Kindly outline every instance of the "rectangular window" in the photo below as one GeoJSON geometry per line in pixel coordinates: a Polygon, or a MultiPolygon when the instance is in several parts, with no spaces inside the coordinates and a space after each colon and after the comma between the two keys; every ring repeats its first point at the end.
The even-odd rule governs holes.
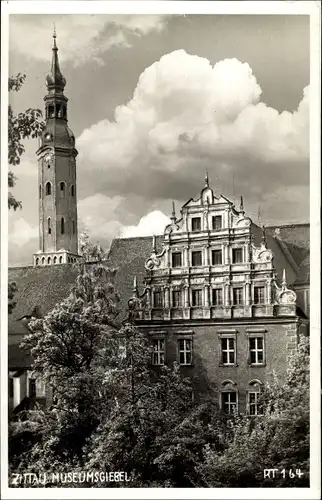
{"type": "Polygon", "coordinates": [[[192,340],[190,339],[181,339],[178,341],[179,355],[179,359],[180,365],[191,365],[192,363],[192,340]]]}
{"type": "Polygon", "coordinates": [[[243,304],[243,288],[233,288],[233,305],[239,305],[243,304]]]}
{"type": "Polygon", "coordinates": [[[243,249],[241,248],[236,248],[232,249],[232,262],[235,263],[242,263],[243,261],[243,249]]]}
{"type": "Polygon", "coordinates": [[[255,286],[254,289],[254,304],[264,304],[265,302],[265,287],[263,286],[255,286]]]}
{"type": "Polygon", "coordinates": [[[248,407],[249,415],[253,415],[254,416],[259,415],[263,415],[263,408],[262,404],[259,403],[260,393],[258,392],[248,392],[248,407]]]}
{"type": "Polygon", "coordinates": [[[220,249],[218,250],[212,250],[212,265],[221,265],[222,263],[222,250],[220,249]]]}
{"type": "Polygon", "coordinates": [[[222,338],[221,341],[222,362],[223,365],[234,365],[235,363],[235,339],[233,338],[222,338]]]}
{"type": "Polygon", "coordinates": [[[201,218],[199,217],[193,217],[191,220],[192,226],[191,224],[192,230],[193,231],[200,231],[201,229],[201,218]]]}
{"type": "Polygon", "coordinates": [[[182,305],[182,299],[181,290],[173,290],[172,295],[172,306],[175,307],[181,307],[182,305]]]}
{"type": "Polygon", "coordinates": [[[163,306],[163,293],[160,291],[155,291],[153,296],[154,300],[154,307],[157,308],[162,308],[163,306]]]}
{"type": "Polygon", "coordinates": [[[236,412],[237,410],[237,394],[234,390],[230,392],[222,392],[222,408],[226,414],[232,414],[236,412]]]}
{"type": "Polygon", "coordinates": [[[198,290],[192,290],[192,306],[202,306],[202,290],[200,289],[196,289],[198,290]]]}
{"type": "Polygon", "coordinates": [[[218,230],[222,229],[222,216],[218,215],[220,216],[213,216],[212,219],[212,226],[213,230],[218,230]]]}
{"type": "Polygon", "coordinates": [[[173,253],[172,254],[172,267],[181,267],[182,265],[182,253],[180,252],[175,252],[173,253]]]}
{"type": "Polygon", "coordinates": [[[223,305],[223,298],[222,289],[220,288],[216,289],[213,289],[212,292],[212,305],[215,306],[223,305]]]}
{"type": "Polygon", "coordinates": [[[164,339],[154,339],[153,342],[152,365],[164,365],[165,361],[165,343],[164,339]]]}
{"type": "Polygon", "coordinates": [[[255,365],[264,363],[264,346],[263,337],[250,337],[249,340],[250,359],[250,363],[255,365]]]}
{"type": "Polygon", "coordinates": [[[192,257],[192,266],[201,266],[202,264],[202,252],[200,251],[192,251],[191,255],[192,257]]]}

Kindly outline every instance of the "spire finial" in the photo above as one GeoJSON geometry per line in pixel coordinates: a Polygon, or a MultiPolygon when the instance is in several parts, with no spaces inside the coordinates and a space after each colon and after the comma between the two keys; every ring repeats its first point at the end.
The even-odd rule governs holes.
{"type": "Polygon", "coordinates": [[[284,267],[283,271],[282,284],[283,287],[286,287],[287,286],[286,271],[284,267]]]}
{"type": "Polygon", "coordinates": [[[56,30],[55,21],[53,24],[53,47],[54,49],[58,48],[56,46],[56,30]]]}
{"type": "Polygon", "coordinates": [[[152,250],[155,254],[156,252],[156,239],[154,234],[152,237],[152,250]]]}
{"type": "Polygon", "coordinates": [[[262,227],[262,245],[266,247],[266,230],[264,224],[262,227]]]}
{"type": "Polygon", "coordinates": [[[205,187],[208,188],[209,186],[209,180],[208,171],[206,168],[205,177],[205,187]]]}
{"type": "Polygon", "coordinates": [[[137,284],[137,277],[138,276],[134,275],[133,282],[133,296],[136,297],[137,297],[138,293],[137,284]]]}
{"type": "Polygon", "coordinates": [[[174,223],[176,220],[175,204],[174,201],[172,201],[172,212],[171,219],[174,223]]]}
{"type": "Polygon", "coordinates": [[[243,197],[242,195],[240,198],[240,211],[243,212],[244,212],[244,208],[243,197]]]}

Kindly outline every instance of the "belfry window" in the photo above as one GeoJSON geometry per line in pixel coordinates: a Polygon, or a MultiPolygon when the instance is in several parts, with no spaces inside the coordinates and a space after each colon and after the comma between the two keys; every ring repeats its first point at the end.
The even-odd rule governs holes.
{"type": "Polygon", "coordinates": [[[51,184],[52,183],[48,182],[46,184],[46,195],[51,195],[51,184]]]}
{"type": "Polygon", "coordinates": [[[61,234],[65,234],[65,222],[64,218],[61,218],[61,234]]]}
{"type": "Polygon", "coordinates": [[[65,184],[66,183],[62,182],[60,184],[60,193],[61,197],[64,197],[65,195],[65,184]]]}
{"type": "Polygon", "coordinates": [[[51,234],[51,220],[50,216],[47,220],[47,224],[48,234],[51,234]]]}

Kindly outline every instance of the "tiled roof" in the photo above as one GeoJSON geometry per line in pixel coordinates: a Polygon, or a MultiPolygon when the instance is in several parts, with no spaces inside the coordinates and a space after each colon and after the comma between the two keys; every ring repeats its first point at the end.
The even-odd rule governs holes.
{"type": "Polygon", "coordinates": [[[8,319],[9,323],[9,331],[11,335],[26,335],[26,327],[23,318],[27,316],[31,316],[35,309],[38,308],[38,315],[41,316],[52,310],[55,305],[68,295],[75,280],[77,275],[77,271],[71,264],[60,264],[62,265],[43,267],[25,267],[9,268],[8,279],[9,282],[16,282],[17,288],[14,298],[16,305],[8,319]]]}
{"type": "Polygon", "coordinates": [[[309,252],[310,246],[310,224],[291,224],[293,225],[275,226],[271,226],[266,228],[267,233],[268,232],[280,240],[286,245],[297,265],[300,266],[302,262],[307,256],[309,252]]]}
{"type": "MultiPolygon", "coordinates": [[[[26,332],[26,327],[22,318],[31,315],[36,307],[38,312],[41,317],[48,312],[58,303],[68,295],[77,275],[77,269],[68,263],[56,266],[9,268],[9,282],[15,281],[18,288],[14,300],[18,303],[9,317],[9,343],[16,344],[26,332]]],[[[143,280],[145,276],[145,260],[149,257],[152,247],[152,236],[120,239],[113,239],[108,258],[108,263],[110,267],[116,270],[115,281],[116,290],[120,293],[120,309],[126,313],[128,299],[132,296],[133,278],[136,274],[140,293],[143,289],[143,280]]],[[[278,238],[285,242],[299,268],[299,274],[295,282],[302,282],[309,279],[309,224],[267,227],[267,231],[273,236],[274,231],[280,228],[278,238]]],[[[163,236],[157,236],[156,240],[157,250],[161,249],[163,236]]]]}

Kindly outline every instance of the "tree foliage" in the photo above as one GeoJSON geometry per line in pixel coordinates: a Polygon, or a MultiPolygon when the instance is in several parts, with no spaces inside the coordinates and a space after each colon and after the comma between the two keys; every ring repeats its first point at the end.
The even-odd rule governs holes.
{"type": "MultiPolygon", "coordinates": [[[[42,110],[30,108],[23,112],[15,114],[11,105],[9,103],[8,110],[8,160],[10,165],[14,166],[19,164],[21,156],[24,153],[25,149],[23,142],[25,139],[36,138],[40,135],[44,127],[44,123],[42,119],[42,110]]],[[[15,77],[10,77],[8,83],[9,92],[18,92],[24,84],[26,78],[25,74],[18,73],[15,77]]],[[[8,207],[14,209],[21,208],[21,202],[16,200],[12,193],[9,190],[8,199],[8,207]]],[[[8,171],[8,186],[10,189],[14,187],[16,178],[12,171],[8,171]]]]}
{"type": "Polygon", "coordinates": [[[31,351],[34,360],[33,368],[53,391],[50,405],[35,412],[30,412],[10,425],[10,458],[11,470],[29,472],[97,471],[101,472],[126,471],[131,481],[126,483],[82,483],[87,487],[245,487],[308,486],[309,451],[309,341],[303,337],[292,360],[284,383],[276,379],[262,391],[262,402],[265,408],[264,416],[256,418],[240,415],[224,417],[211,397],[192,400],[192,380],[182,377],[180,365],[151,367],[151,343],[146,334],[137,328],[130,317],[121,323],[118,318],[118,295],[114,288],[114,271],[108,268],[105,253],[86,236],[81,239],[83,258],[78,264],[79,273],[71,294],[42,319],[33,319],[29,325],[30,332],[23,341],[23,346],[31,351]],[[263,469],[274,468],[306,472],[305,477],[279,477],[273,481],[263,479],[263,469]]]}
{"type": "Polygon", "coordinates": [[[228,487],[304,487],[309,485],[309,391],[309,341],[308,337],[302,337],[298,346],[296,353],[292,356],[285,383],[280,382],[276,376],[272,385],[266,385],[263,391],[262,400],[266,410],[263,416],[254,420],[252,417],[241,416],[236,419],[233,429],[233,435],[225,451],[219,454],[208,445],[205,449],[205,461],[198,469],[205,485],[213,487],[221,486],[228,487]],[[279,471],[276,478],[263,478],[263,470],[272,468],[279,471]],[[295,473],[300,470],[304,475],[300,476],[295,473]],[[285,479],[281,472],[285,470],[285,479]]]}

